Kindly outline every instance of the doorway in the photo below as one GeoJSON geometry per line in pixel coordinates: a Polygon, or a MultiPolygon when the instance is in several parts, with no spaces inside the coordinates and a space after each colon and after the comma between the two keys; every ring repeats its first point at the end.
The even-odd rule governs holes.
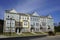
{"type": "Polygon", "coordinates": [[[20,33],[20,28],[18,27],[17,26],[16,31],[17,34],[20,33]]]}

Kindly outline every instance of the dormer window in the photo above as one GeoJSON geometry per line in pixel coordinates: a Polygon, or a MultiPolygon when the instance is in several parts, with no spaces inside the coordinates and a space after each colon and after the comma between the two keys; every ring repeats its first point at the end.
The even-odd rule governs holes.
{"type": "Polygon", "coordinates": [[[5,18],[9,20],[9,16],[8,16],[5,18]]]}
{"type": "Polygon", "coordinates": [[[9,19],[9,16],[8,17],[9,19]]]}

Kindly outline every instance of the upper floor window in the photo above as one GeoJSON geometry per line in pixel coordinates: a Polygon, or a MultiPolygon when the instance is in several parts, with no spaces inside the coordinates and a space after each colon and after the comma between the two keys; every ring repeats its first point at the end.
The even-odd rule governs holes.
{"type": "Polygon", "coordinates": [[[29,17],[26,18],[29,19],[29,17]]]}
{"type": "Polygon", "coordinates": [[[27,26],[27,23],[25,23],[23,24],[27,26]]]}
{"type": "Polygon", "coordinates": [[[39,21],[39,18],[35,17],[31,17],[31,20],[34,21],[39,21]]]}
{"type": "Polygon", "coordinates": [[[42,26],[46,26],[46,23],[44,22],[42,22],[42,26]]]}
{"type": "Polygon", "coordinates": [[[9,14],[8,17],[9,19],[9,14]]]}
{"type": "Polygon", "coordinates": [[[32,24],[35,25],[35,23],[32,24]]]}
{"type": "Polygon", "coordinates": [[[39,26],[39,23],[36,23],[36,26],[39,26]]]}
{"type": "Polygon", "coordinates": [[[23,21],[24,20],[27,20],[29,18],[25,16],[22,16],[23,21]]]}
{"type": "Polygon", "coordinates": [[[24,22],[24,25],[27,26],[28,24],[28,22],[24,22]]]}

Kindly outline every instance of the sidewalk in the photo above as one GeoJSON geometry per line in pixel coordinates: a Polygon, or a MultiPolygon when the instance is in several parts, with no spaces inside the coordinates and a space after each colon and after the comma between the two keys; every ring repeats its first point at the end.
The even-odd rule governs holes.
{"type": "Polygon", "coordinates": [[[16,37],[8,36],[0,35],[0,38],[31,38],[40,37],[44,37],[48,35],[41,35],[29,36],[20,37],[16,37]]]}
{"type": "Polygon", "coordinates": [[[0,38],[7,38],[7,36],[1,35],[0,34],[0,38]]]}

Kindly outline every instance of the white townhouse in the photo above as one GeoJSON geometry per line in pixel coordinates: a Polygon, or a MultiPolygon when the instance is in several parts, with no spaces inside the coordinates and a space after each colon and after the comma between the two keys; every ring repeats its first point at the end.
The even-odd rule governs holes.
{"type": "Polygon", "coordinates": [[[29,32],[33,31],[34,32],[38,32],[43,31],[44,32],[48,32],[49,29],[51,29],[51,31],[54,31],[54,27],[53,22],[54,24],[53,17],[52,19],[51,15],[44,16],[40,16],[37,12],[31,13],[33,14],[23,13],[19,13],[17,12],[13,9],[9,10],[6,10],[4,16],[4,23],[3,32],[14,32],[18,33],[23,32],[29,32]]]}
{"type": "Polygon", "coordinates": [[[35,12],[31,14],[30,17],[30,27],[33,27],[34,28],[34,32],[40,32],[40,16],[35,12]]]}

